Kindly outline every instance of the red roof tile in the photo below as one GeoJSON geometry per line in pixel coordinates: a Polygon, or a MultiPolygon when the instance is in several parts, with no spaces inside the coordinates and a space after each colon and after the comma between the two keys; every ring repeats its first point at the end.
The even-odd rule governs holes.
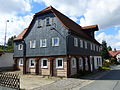
{"type": "Polygon", "coordinates": [[[85,26],[81,28],[84,29],[91,29],[96,28],[97,31],[98,29],[98,25],[91,25],[89,26],[85,26]]]}
{"type": "Polygon", "coordinates": [[[120,50],[115,50],[117,51],[109,51],[110,56],[114,56],[113,57],[120,53],[120,50]]]}
{"type": "Polygon", "coordinates": [[[17,36],[14,40],[22,40],[24,35],[27,31],[28,28],[27,28],[25,29],[24,29],[22,33],[17,36]]]}

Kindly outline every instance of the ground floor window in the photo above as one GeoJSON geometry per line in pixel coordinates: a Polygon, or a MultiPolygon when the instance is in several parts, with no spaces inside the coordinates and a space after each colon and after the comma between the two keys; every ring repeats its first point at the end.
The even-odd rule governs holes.
{"type": "Polygon", "coordinates": [[[63,68],[63,58],[56,58],[56,68],[63,68]]]}
{"type": "Polygon", "coordinates": [[[88,58],[85,58],[85,65],[88,65],[88,58]]]}
{"type": "Polygon", "coordinates": [[[20,58],[19,61],[19,65],[23,65],[23,58],[20,58]]]}
{"type": "Polygon", "coordinates": [[[47,58],[43,58],[42,60],[41,58],[41,68],[47,68],[48,66],[48,59],[47,58]]]}
{"type": "Polygon", "coordinates": [[[82,66],[83,62],[83,59],[81,58],[79,58],[79,66],[82,66]]]}
{"type": "Polygon", "coordinates": [[[29,67],[35,67],[35,60],[34,59],[30,59],[29,62],[29,67]]]}
{"type": "Polygon", "coordinates": [[[72,68],[75,68],[76,66],[76,58],[71,58],[71,62],[72,68]]]}

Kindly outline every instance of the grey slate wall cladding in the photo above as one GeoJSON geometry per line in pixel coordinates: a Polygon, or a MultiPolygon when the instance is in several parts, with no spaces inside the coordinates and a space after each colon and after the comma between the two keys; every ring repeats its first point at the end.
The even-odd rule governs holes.
{"type": "MultiPolygon", "coordinates": [[[[38,23],[36,19],[35,23],[32,26],[30,31],[27,35],[25,39],[26,45],[26,55],[27,57],[42,56],[60,55],[66,55],[66,38],[68,30],[66,30],[59,20],[55,17],[54,16],[52,13],[49,13],[42,16],[36,18],[42,18],[43,21],[44,19],[44,23],[42,27],[40,28],[36,28],[38,27],[38,23]],[[52,30],[50,30],[52,26],[53,25],[49,26],[46,26],[45,23],[45,17],[47,17],[48,16],[55,19],[54,20],[53,22],[56,23],[56,30],[58,31],[52,30]],[[52,44],[52,37],[59,37],[60,39],[60,45],[57,47],[53,47],[52,44]],[[40,39],[47,39],[47,47],[40,47],[40,39]],[[30,47],[30,40],[36,40],[36,48],[32,49],[30,47]]],[[[23,56],[20,54],[23,54],[16,49],[18,48],[15,48],[15,52],[14,57],[16,57],[23,56]]],[[[16,44],[15,47],[17,47],[16,44]]]]}
{"type": "MultiPolygon", "coordinates": [[[[72,35],[68,35],[68,30],[66,30],[62,23],[59,21],[57,17],[55,17],[52,13],[48,13],[41,16],[37,17],[36,17],[34,22],[31,27],[29,32],[27,33],[25,38],[26,46],[26,56],[28,57],[43,56],[47,56],[64,55],[83,55],[85,56],[90,55],[92,56],[99,55],[99,52],[95,52],[90,50],[90,44],[88,44],[88,49],[82,48],[79,47],[81,46],[75,47],[74,44],[74,36],[72,35]],[[45,22],[45,18],[47,17],[54,18],[52,24],[55,23],[56,23],[56,30],[58,31],[52,30],[50,30],[53,25],[50,26],[46,26],[45,22]],[[57,47],[53,47],[52,44],[52,37],[59,37],[60,39],[60,45],[57,47]],[[40,47],[40,39],[47,39],[47,47],[40,47]],[[32,49],[30,47],[30,41],[32,40],[36,40],[36,48],[32,49]],[[37,23],[38,18],[42,19],[42,23],[43,23],[42,27],[38,28],[38,21],[37,23]],[[67,49],[66,47],[67,44],[67,49]]],[[[19,41],[17,42],[15,42],[14,53],[14,57],[22,57],[23,55],[23,51],[19,51],[18,48],[18,44],[22,43],[19,41]]],[[[78,40],[79,41],[78,44],[81,42],[78,40]]],[[[77,37],[80,38],[80,37],[81,36],[77,37]]]]}

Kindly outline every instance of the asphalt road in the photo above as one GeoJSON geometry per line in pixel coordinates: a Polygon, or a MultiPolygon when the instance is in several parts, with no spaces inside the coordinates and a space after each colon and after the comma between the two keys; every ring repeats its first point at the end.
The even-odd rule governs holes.
{"type": "Polygon", "coordinates": [[[102,77],[97,80],[96,80],[92,83],[88,84],[88,85],[83,87],[80,89],[78,90],[120,90],[120,65],[116,66],[112,66],[112,70],[102,77]]]}

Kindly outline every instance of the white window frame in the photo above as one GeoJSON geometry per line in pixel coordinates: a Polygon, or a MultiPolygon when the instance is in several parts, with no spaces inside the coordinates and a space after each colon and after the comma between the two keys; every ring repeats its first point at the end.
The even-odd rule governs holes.
{"type": "Polygon", "coordinates": [[[47,39],[41,39],[40,40],[40,47],[47,47],[47,39]],[[43,40],[45,41],[45,44],[43,44],[43,40]]]}
{"type": "Polygon", "coordinates": [[[72,68],[76,68],[76,58],[72,57],[71,60],[71,62],[72,68]],[[74,65],[73,63],[74,61],[74,65]]]}
{"type": "Polygon", "coordinates": [[[30,68],[34,68],[35,66],[35,59],[30,59],[29,60],[29,66],[30,68]],[[31,66],[31,61],[33,60],[34,62],[34,66],[31,66]]]}
{"type": "Polygon", "coordinates": [[[23,65],[24,61],[23,63],[23,58],[20,58],[19,60],[19,64],[20,66],[23,65]],[[22,63],[21,64],[21,62],[22,62],[22,63]]]}
{"type": "Polygon", "coordinates": [[[46,21],[46,25],[51,25],[50,24],[50,19],[52,18],[48,17],[44,20],[46,21]],[[49,19],[49,23],[47,24],[47,19],[49,19]]]}
{"type": "Polygon", "coordinates": [[[74,37],[74,46],[77,47],[78,47],[78,38],[74,37]]]}
{"type": "Polygon", "coordinates": [[[30,43],[30,48],[35,48],[36,46],[36,40],[31,40],[30,43]]]}
{"type": "Polygon", "coordinates": [[[88,41],[84,41],[85,45],[85,49],[87,49],[87,45],[88,47],[87,42],[88,41]]]}
{"type": "Polygon", "coordinates": [[[41,68],[48,68],[48,59],[46,58],[42,58],[41,61],[41,68]],[[47,62],[47,66],[43,66],[43,61],[46,60],[47,62]]]}
{"type": "Polygon", "coordinates": [[[79,66],[83,66],[83,58],[80,57],[79,60],[79,66]]]}
{"type": "Polygon", "coordinates": [[[85,61],[85,65],[88,65],[88,58],[86,56],[85,61]]]}
{"type": "Polygon", "coordinates": [[[38,27],[42,27],[42,19],[38,19],[38,27]]]}
{"type": "Polygon", "coordinates": [[[52,38],[52,46],[59,46],[60,41],[59,37],[56,37],[52,38]],[[54,41],[54,40],[57,39],[58,41],[56,45],[54,41]]]}
{"type": "Polygon", "coordinates": [[[18,50],[23,50],[23,44],[19,44],[18,46],[18,50]]]}
{"type": "Polygon", "coordinates": [[[80,40],[80,47],[83,48],[83,40],[80,40]]]}
{"type": "Polygon", "coordinates": [[[64,65],[63,58],[56,58],[56,68],[63,68],[64,65]],[[62,60],[62,66],[58,66],[58,60],[62,60]]]}

